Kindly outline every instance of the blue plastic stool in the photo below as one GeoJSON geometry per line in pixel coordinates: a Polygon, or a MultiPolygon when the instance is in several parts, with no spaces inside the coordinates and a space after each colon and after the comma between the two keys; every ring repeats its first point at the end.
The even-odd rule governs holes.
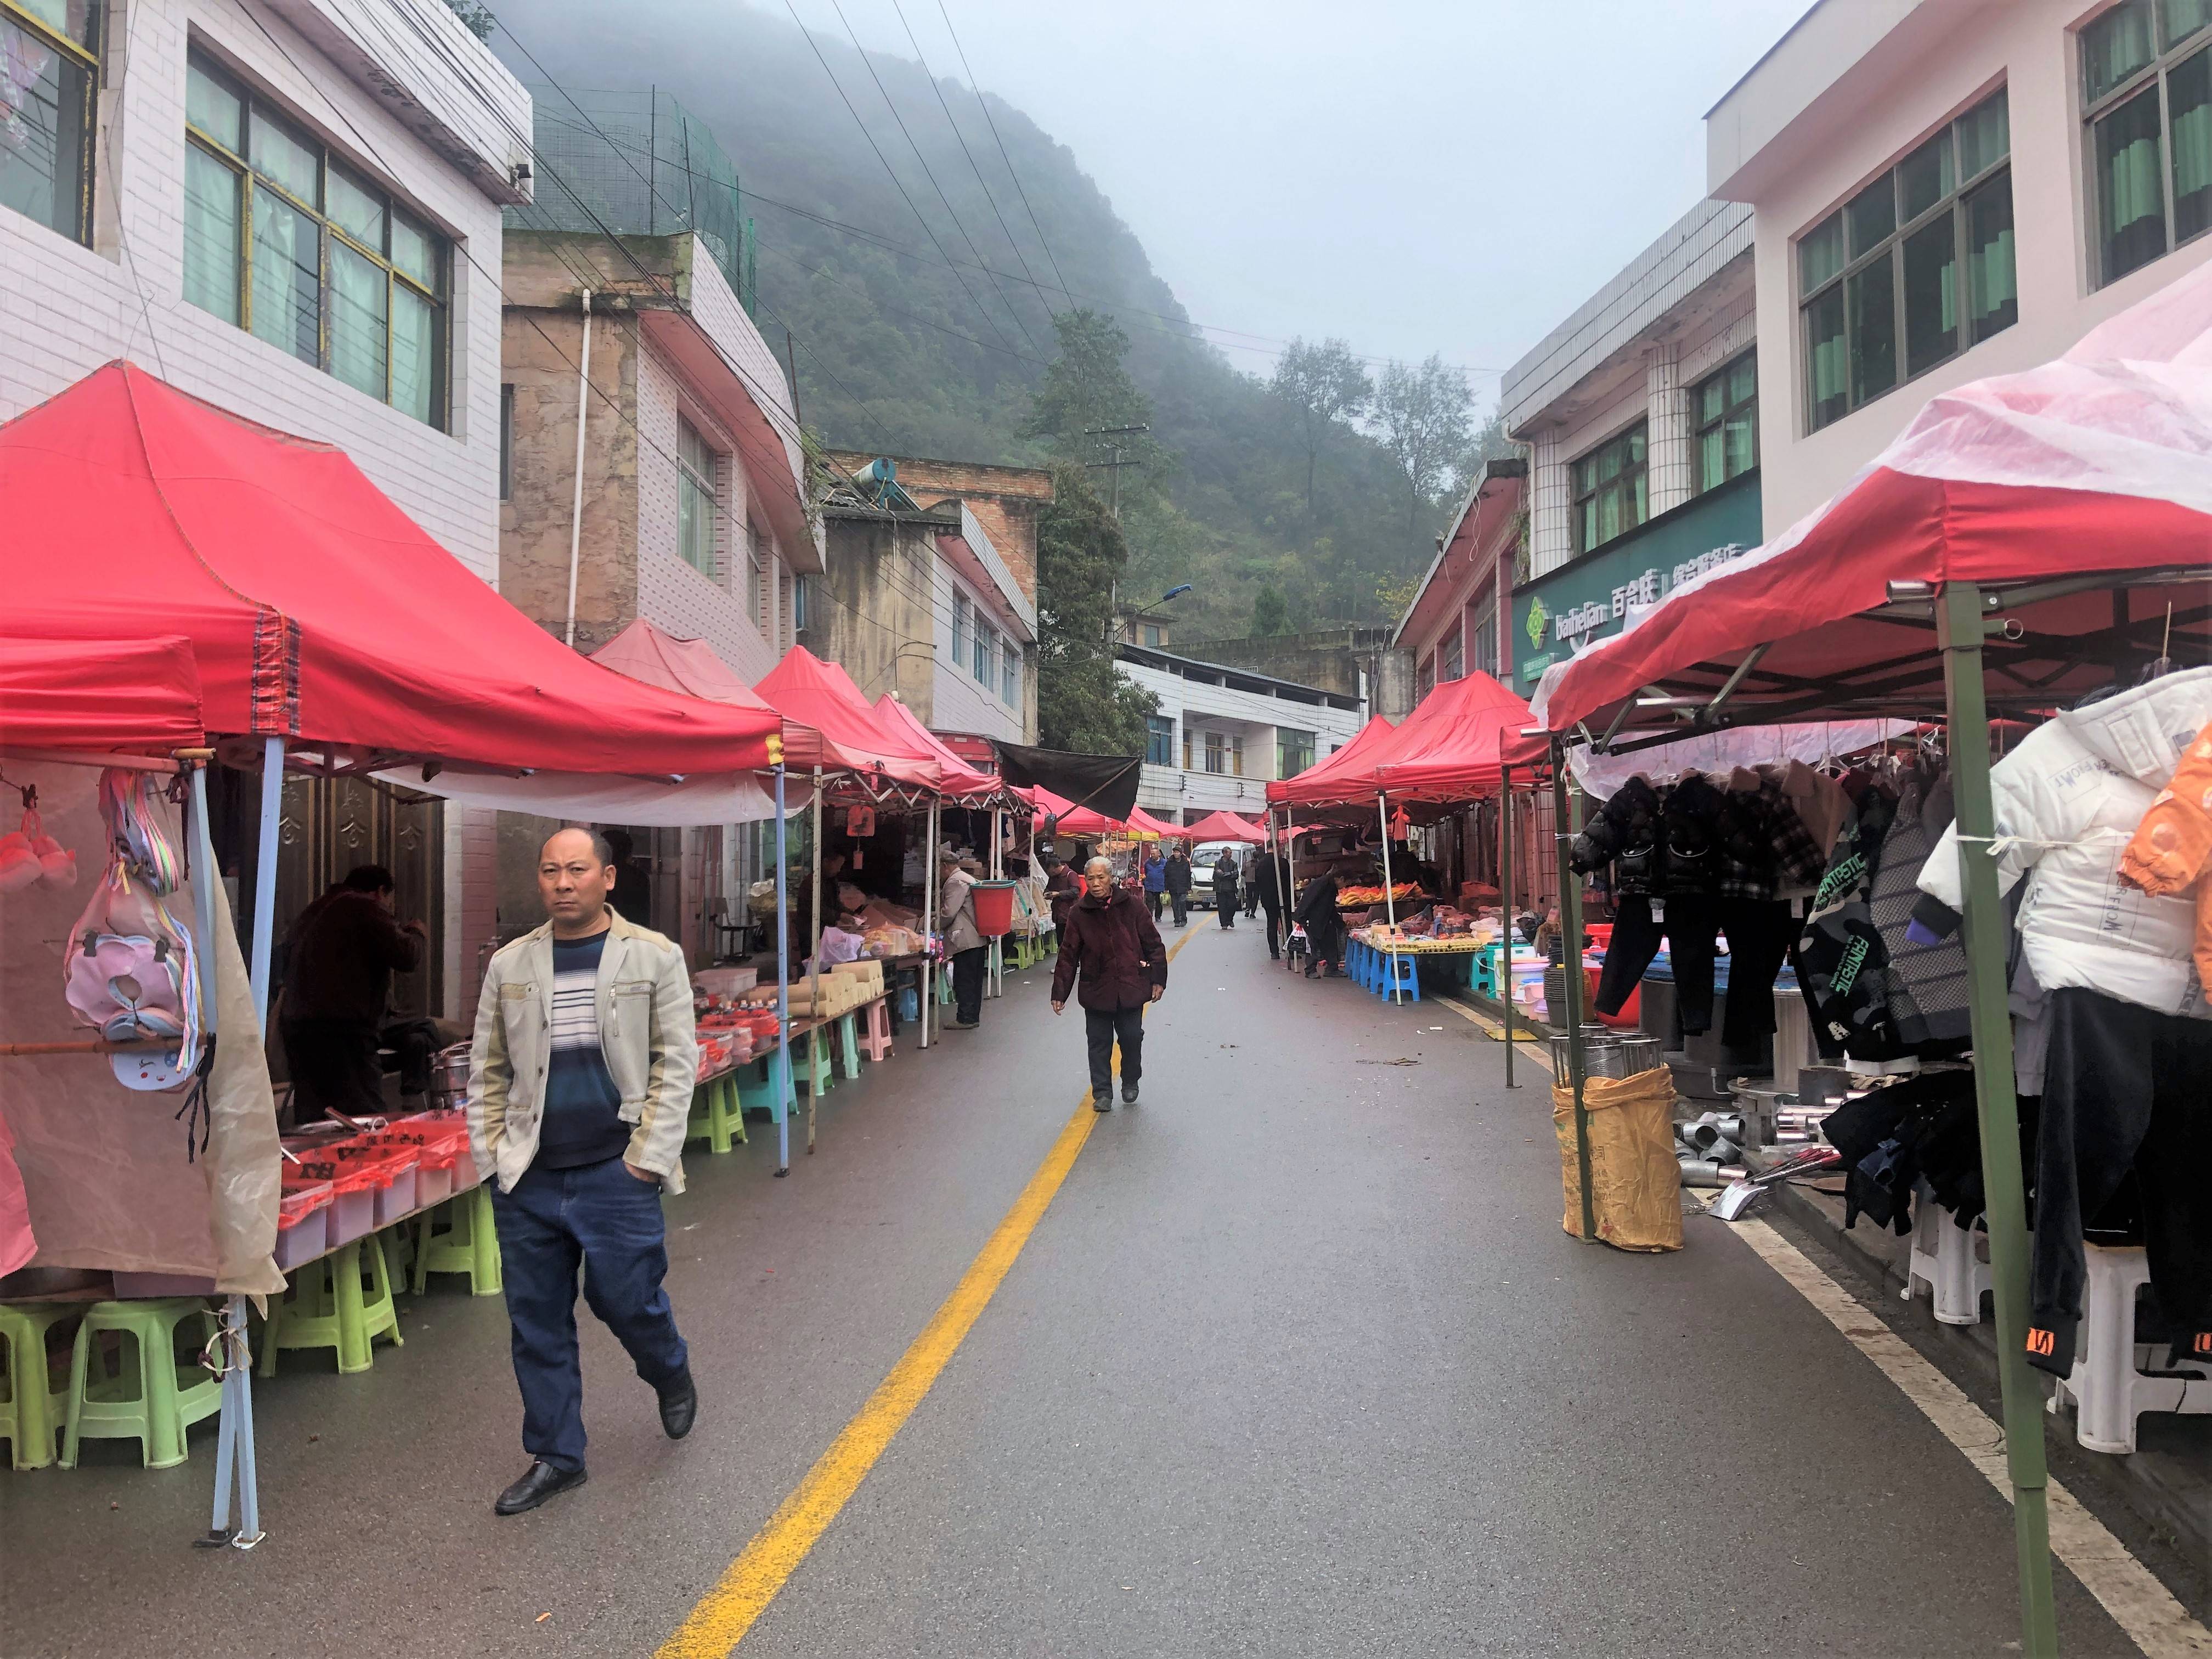
{"type": "Polygon", "coordinates": [[[1403,990],[1412,1001],[1422,1000],[1417,958],[1413,956],[1389,952],[1377,952],[1382,967],[1376,988],[1377,994],[1386,1000],[1394,1000],[1393,992],[1403,990]]]}
{"type": "Polygon", "coordinates": [[[775,1123],[785,1122],[787,1112],[796,1109],[795,1075],[798,1068],[797,1055],[793,1056],[792,1077],[786,1079],[783,1090],[776,1089],[777,1051],[773,1045],[738,1074],[737,1085],[741,1109],[766,1111],[775,1123]]]}

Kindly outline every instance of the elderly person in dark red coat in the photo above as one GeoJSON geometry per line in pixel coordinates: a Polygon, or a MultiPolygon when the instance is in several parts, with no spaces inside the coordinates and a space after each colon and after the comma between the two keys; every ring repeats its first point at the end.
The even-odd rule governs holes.
{"type": "Polygon", "coordinates": [[[1121,1051],[1122,1102],[1135,1103],[1142,1069],[1143,1009],[1163,995],[1167,981],[1166,951],[1141,894],[1115,885],[1112,865],[1104,858],[1093,858],[1085,867],[1084,895],[1067,909],[1054,976],[1051,1003],[1055,1015],[1062,1012],[1071,989],[1076,989],[1085,1016],[1092,1105],[1099,1113],[1111,1109],[1112,1054],[1117,1041],[1121,1051]]]}

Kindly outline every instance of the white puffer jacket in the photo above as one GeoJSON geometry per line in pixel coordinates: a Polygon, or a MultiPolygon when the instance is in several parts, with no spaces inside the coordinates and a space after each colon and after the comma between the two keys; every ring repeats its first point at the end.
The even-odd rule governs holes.
{"type": "MultiPolygon", "coordinates": [[[[2192,958],[2194,895],[2154,898],[2120,882],[2118,872],[2125,845],[2195,735],[2212,716],[2212,667],[2171,673],[2074,712],[2062,713],[2028,736],[1991,774],[2001,889],[2007,891],[2025,874],[2030,881],[2017,918],[2029,966],[2045,991],[2081,987],[2165,1013],[2210,1018],[2192,958]]],[[[1956,824],[1941,838],[1920,872],[1919,888],[1955,910],[1963,908],[1956,824]]]]}

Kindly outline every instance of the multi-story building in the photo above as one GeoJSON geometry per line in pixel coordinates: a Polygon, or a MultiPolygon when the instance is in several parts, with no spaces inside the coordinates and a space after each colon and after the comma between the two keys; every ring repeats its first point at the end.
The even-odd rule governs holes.
{"type": "Polygon", "coordinates": [[[1138,801],[1145,810],[1170,822],[1193,822],[1221,809],[1257,818],[1266,811],[1266,782],[1294,776],[1351,740],[1365,721],[1366,708],[1361,698],[1125,643],[1117,647],[1116,672],[1157,697],[1138,801]]]}
{"type": "Polygon", "coordinates": [[[971,760],[994,764],[986,738],[1034,744],[1036,732],[1036,515],[1052,500],[1050,473],[1033,470],[921,459],[872,458],[833,452],[819,502],[828,536],[830,569],[810,627],[811,648],[839,663],[872,699],[892,690],[920,720],[971,760]]]}
{"type": "Polygon", "coordinates": [[[1525,493],[1527,463],[1516,456],[1487,460],[1474,480],[1418,589],[1391,635],[1390,647],[1412,660],[1415,704],[1436,687],[1477,671],[1509,682],[1515,654],[1508,603],[1526,539],[1525,493]]]}
{"type": "Polygon", "coordinates": [[[1776,534],[1832,496],[1936,395],[1960,384],[2057,357],[2092,327],[2212,256],[2212,10],[2186,0],[2022,0],[2000,6],[1953,0],[1884,3],[1821,0],[1720,101],[1706,117],[1709,192],[1749,215],[1760,333],[1759,441],[1765,534],[1776,534]]]}
{"type": "MultiPolygon", "coordinates": [[[[0,419],[52,396],[108,361],[125,357],[207,402],[270,427],[342,447],[373,482],[458,557],[489,580],[499,566],[501,208],[530,198],[530,94],[439,0],[134,0],[127,6],[68,0],[0,0],[0,419]]],[[[404,914],[424,920],[443,947],[397,988],[403,1006],[436,1012],[459,1006],[471,939],[488,917],[488,888],[462,879],[470,848],[486,849],[485,827],[431,803],[408,805],[355,780],[290,779],[276,902],[280,926],[355,860],[376,860],[394,867],[404,914]]],[[[247,832],[227,789],[217,789],[218,851],[247,832]]]]}
{"type": "Polygon", "coordinates": [[[1370,717],[1400,721],[1413,707],[1413,667],[1410,654],[1394,645],[1392,628],[1356,624],[1318,627],[1296,633],[1183,641],[1180,653],[1199,659],[1251,671],[1361,700],[1370,717]]]}
{"type": "MultiPolygon", "coordinates": [[[[583,118],[550,92],[538,107],[562,112],[538,137],[543,172],[536,203],[513,214],[506,234],[499,580],[502,594],[551,632],[589,653],[641,617],[677,637],[703,640],[747,683],[762,679],[809,625],[809,586],[823,570],[822,532],[805,500],[800,434],[786,374],[748,313],[734,174],[708,131],[665,94],[590,94],[583,118]],[[664,147],[684,162],[680,179],[660,155],[664,147]]],[[[722,831],[632,829],[619,907],[703,955],[711,910],[757,868],[757,839],[722,831]]],[[[524,814],[499,814],[498,923],[504,934],[536,921],[535,847],[547,824],[524,814]]]]}
{"type": "Polygon", "coordinates": [[[1505,374],[1500,405],[1509,433],[1528,447],[1527,575],[1516,585],[1510,607],[1514,688],[1526,696],[1547,665],[1614,631],[1686,576],[1760,542],[1760,456],[1751,211],[1738,204],[1706,200],[1684,216],[1505,374]]]}

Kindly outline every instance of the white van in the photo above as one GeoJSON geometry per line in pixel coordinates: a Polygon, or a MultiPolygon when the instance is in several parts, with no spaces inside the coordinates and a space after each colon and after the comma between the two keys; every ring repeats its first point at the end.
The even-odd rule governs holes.
{"type": "MultiPolygon", "coordinates": [[[[1214,908],[1212,885],[1214,865],[1224,850],[1235,854],[1242,864],[1243,860],[1244,844],[1232,842],[1218,842],[1201,844],[1192,853],[1193,874],[1189,903],[1194,908],[1214,908]]],[[[1240,885],[1238,900],[1241,905],[1244,896],[1240,885]]]]}

